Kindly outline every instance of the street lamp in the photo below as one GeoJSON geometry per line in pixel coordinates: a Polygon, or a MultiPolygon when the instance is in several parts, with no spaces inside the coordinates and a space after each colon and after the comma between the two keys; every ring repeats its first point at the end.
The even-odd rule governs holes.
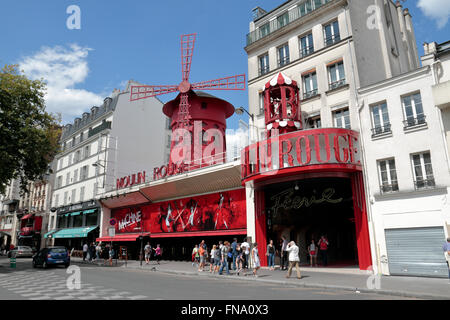
{"type": "Polygon", "coordinates": [[[253,123],[254,119],[254,114],[250,114],[244,107],[240,107],[236,109],[235,108],[235,113],[239,115],[241,115],[245,112],[246,113],[251,117],[253,123]]]}
{"type": "Polygon", "coordinates": [[[99,163],[99,161],[96,162],[91,165],[95,167],[100,166],[103,168],[105,168],[105,166],[99,163]]]}

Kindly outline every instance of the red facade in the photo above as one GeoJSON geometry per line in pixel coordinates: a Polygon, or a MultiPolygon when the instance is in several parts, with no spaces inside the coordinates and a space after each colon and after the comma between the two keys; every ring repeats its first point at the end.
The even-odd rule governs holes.
{"type": "Polygon", "coordinates": [[[188,236],[190,232],[236,230],[246,228],[246,211],[245,192],[243,188],[237,190],[229,191],[162,202],[113,210],[111,216],[117,220],[116,226],[116,234],[125,233],[148,232],[152,234],[163,233],[171,233],[188,236]]]}

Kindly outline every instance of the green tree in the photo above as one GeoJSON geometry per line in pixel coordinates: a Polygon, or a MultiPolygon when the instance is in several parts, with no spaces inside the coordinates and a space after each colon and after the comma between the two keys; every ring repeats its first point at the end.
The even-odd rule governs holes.
{"type": "Polygon", "coordinates": [[[61,132],[60,119],[53,115],[46,112],[44,98],[46,86],[42,80],[31,80],[19,72],[17,65],[7,65],[1,70],[0,77],[0,194],[5,192],[6,187],[12,179],[19,179],[21,183],[21,191],[27,192],[27,182],[42,179],[47,170],[49,164],[59,150],[58,140],[61,132]]]}

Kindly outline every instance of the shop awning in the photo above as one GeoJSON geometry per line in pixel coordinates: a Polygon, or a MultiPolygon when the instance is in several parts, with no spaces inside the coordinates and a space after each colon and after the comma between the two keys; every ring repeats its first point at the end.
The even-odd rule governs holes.
{"type": "Polygon", "coordinates": [[[85,210],[81,213],[86,214],[87,214],[95,212],[97,209],[91,209],[89,210],[85,210]]]}
{"type": "Polygon", "coordinates": [[[53,234],[58,230],[55,229],[53,230],[52,230],[44,234],[44,238],[48,238],[50,234],[51,236],[53,234]]]}
{"type": "Polygon", "coordinates": [[[109,242],[114,241],[112,242],[129,241],[137,241],[140,235],[141,236],[150,236],[150,233],[129,233],[127,234],[119,234],[113,237],[105,236],[106,237],[97,238],[96,241],[98,242],[102,241],[103,242],[109,242]]]}
{"type": "Polygon", "coordinates": [[[73,212],[69,215],[74,216],[79,215],[82,213],[79,211],[77,212],[73,212]]]}
{"type": "Polygon", "coordinates": [[[32,215],[34,214],[28,214],[24,216],[20,219],[23,220],[28,219],[34,216],[32,215]]]}
{"type": "Polygon", "coordinates": [[[98,227],[99,226],[92,226],[88,227],[72,228],[64,229],[60,230],[53,234],[52,238],[83,238],[87,237],[88,233],[92,231],[98,227]]]}
{"type": "Polygon", "coordinates": [[[246,235],[248,230],[244,229],[237,229],[235,230],[221,230],[207,231],[185,232],[162,233],[152,233],[149,238],[160,238],[181,237],[198,237],[221,236],[242,235],[246,235]]]}

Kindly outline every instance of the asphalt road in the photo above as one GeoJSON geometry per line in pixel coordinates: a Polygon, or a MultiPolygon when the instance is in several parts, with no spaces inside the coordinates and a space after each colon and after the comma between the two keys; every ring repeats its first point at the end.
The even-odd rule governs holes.
{"type": "Polygon", "coordinates": [[[335,290],[293,287],[257,282],[252,283],[241,281],[237,278],[225,276],[221,279],[193,276],[167,274],[155,271],[126,269],[118,267],[101,267],[83,264],[73,265],[68,269],[57,267],[46,269],[39,268],[33,269],[29,258],[17,258],[17,267],[13,269],[9,267],[9,260],[0,256],[0,300],[51,300],[96,300],[103,299],[126,300],[186,300],[249,300],[363,300],[406,300],[400,297],[335,290]],[[74,277],[79,272],[80,286],[78,287],[74,277]]]}

